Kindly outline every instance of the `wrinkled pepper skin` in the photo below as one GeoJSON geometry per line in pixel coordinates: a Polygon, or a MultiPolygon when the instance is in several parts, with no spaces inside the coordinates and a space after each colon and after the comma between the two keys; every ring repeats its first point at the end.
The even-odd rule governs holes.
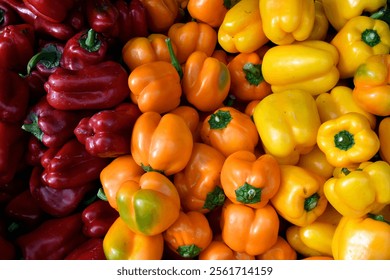
{"type": "Polygon", "coordinates": [[[119,214],[121,218],[133,232],[149,236],[160,234],[172,225],[179,216],[180,208],[180,198],[177,189],[168,177],[160,173],[152,171],[145,173],[140,177],[139,182],[133,181],[125,181],[119,188],[116,196],[119,214]],[[169,208],[169,212],[164,210],[169,208]]]}
{"type": "Polygon", "coordinates": [[[344,167],[342,172],[336,173],[334,177],[327,180],[324,186],[324,193],[329,203],[332,204],[335,209],[344,216],[356,218],[361,217],[369,213],[377,213],[390,203],[390,191],[389,187],[390,181],[390,165],[384,161],[377,161],[373,162],[363,162],[355,169],[350,170],[345,168],[344,167]]]}
{"type": "Polygon", "coordinates": [[[281,173],[279,165],[276,159],[267,153],[258,157],[252,152],[242,150],[231,154],[225,160],[221,170],[221,184],[225,194],[233,203],[242,204],[255,208],[260,208],[266,206],[271,198],[276,194],[279,188],[281,179],[281,173]]]}
{"type": "Polygon", "coordinates": [[[264,55],[262,66],[262,73],[266,82],[270,84],[273,92],[278,92],[286,90],[295,89],[305,90],[315,96],[321,93],[329,91],[336,85],[339,80],[340,75],[337,66],[339,59],[339,55],[337,49],[331,44],[325,41],[313,40],[307,40],[303,42],[296,42],[291,44],[271,47],[264,55]]]}
{"type": "Polygon", "coordinates": [[[130,142],[132,129],[136,120],[141,113],[136,105],[132,103],[125,103],[123,102],[112,110],[104,110],[96,113],[90,117],[86,117],[80,120],[74,130],[74,134],[77,138],[79,142],[86,146],[85,148],[91,155],[99,157],[107,157],[111,158],[130,153],[130,142]]]}
{"type": "Polygon", "coordinates": [[[23,1],[27,8],[43,18],[51,22],[59,23],[64,21],[68,15],[69,11],[74,7],[78,0],[48,0],[44,1],[40,0],[23,0],[23,1]]]}
{"type": "Polygon", "coordinates": [[[321,124],[317,133],[317,144],[320,150],[324,152],[329,163],[336,167],[346,167],[366,161],[369,161],[378,151],[380,146],[380,142],[378,137],[374,130],[371,129],[369,121],[364,115],[354,112],[350,112],[333,119],[329,120],[321,124]]]}
{"type": "Polygon", "coordinates": [[[122,219],[119,216],[112,225],[103,240],[103,249],[107,260],[159,260],[162,258],[164,247],[164,240],[162,234],[159,234],[148,236],[142,234],[138,234],[132,231],[122,219]]]}
{"type": "Polygon", "coordinates": [[[280,165],[281,173],[281,182],[278,192],[270,199],[278,214],[291,223],[298,226],[305,226],[313,222],[325,211],[328,202],[324,193],[323,186],[325,182],[324,178],[303,168],[293,165],[280,165]]]}
{"type": "Polygon", "coordinates": [[[259,0],[260,13],[263,24],[263,29],[266,36],[276,45],[287,45],[292,43],[295,41],[305,41],[311,34],[315,20],[315,5],[313,0],[294,0],[290,1],[278,0],[259,0]]]}
{"type": "Polygon", "coordinates": [[[390,226],[389,221],[383,220],[383,216],[368,215],[358,218],[343,217],[337,227],[333,238],[332,247],[333,256],[335,260],[390,260],[390,226]],[[355,242],[355,240],[361,240],[361,242],[355,242]]]}
{"type": "Polygon", "coordinates": [[[295,164],[299,161],[300,154],[305,154],[311,151],[316,144],[317,131],[321,124],[315,101],[311,94],[305,91],[299,90],[287,90],[281,92],[270,94],[259,102],[254,109],[253,118],[263,145],[266,151],[277,158],[279,162],[295,164]]]}
{"type": "Polygon", "coordinates": [[[106,259],[103,248],[103,239],[99,238],[90,238],[72,251],[63,259],[68,260],[106,260],[106,259]]]}
{"type": "Polygon", "coordinates": [[[108,60],[97,64],[87,66],[80,70],[70,70],[62,68],[58,68],[48,79],[44,86],[47,93],[47,100],[50,105],[59,110],[84,110],[93,109],[97,110],[110,108],[117,105],[126,99],[130,93],[127,83],[128,75],[125,69],[118,63],[114,61],[108,60]]]}
{"type": "Polygon", "coordinates": [[[340,78],[343,79],[353,77],[359,65],[365,62],[370,56],[378,54],[388,54],[390,50],[390,29],[387,23],[381,20],[368,17],[369,16],[356,16],[358,17],[351,18],[337,33],[330,42],[334,46],[336,47],[339,53],[339,60],[337,66],[340,73],[340,78]]]}
{"type": "Polygon", "coordinates": [[[352,93],[353,99],[362,109],[370,114],[373,114],[379,116],[390,116],[390,88],[389,83],[390,79],[389,75],[390,65],[390,54],[383,54],[381,55],[373,55],[366,59],[363,63],[358,66],[353,78],[354,87],[352,93]]]}
{"type": "Polygon", "coordinates": [[[221,24],[218,29],[218,43],[224,50],[230,53],[249,53],[255,51],[267,43],[269,40],[265,34],[263,28],[263,24],[259,9],[259,0],[241,0],[228,10],[221,24]],[[256,33],[256,37],[252,35],[256,33]]]}
{"type": "Polygon", "coordinates": [[[60,147],[48,149],[43,155],[41,159],[41,163],[44,168],[42,175],[42,181],[49,187],[62,189],[69,188],[76,188],[99,179],[100,171],[110,162],[109,159],[92,156],[86,151],[85,147],[74,138],[73,138],[60,147]],[[79,171],[83,169],[83,173],[79,171]]]}
{"type": "Polygon", "coordinates": [[[380,148],[379,152],[382,159],[387,162],[390,163],[390,117],[386,117],[380,121],[378,129],[378,135],[380,142],[380,148]]]}
{"type": "Polygon", "coordinates": [[[146,19],[148,27],[150,33],[165,33],[174,23],[179,13],[179,3],[175,0],[140,0],[145,9],[146,15],[146,19]]]}

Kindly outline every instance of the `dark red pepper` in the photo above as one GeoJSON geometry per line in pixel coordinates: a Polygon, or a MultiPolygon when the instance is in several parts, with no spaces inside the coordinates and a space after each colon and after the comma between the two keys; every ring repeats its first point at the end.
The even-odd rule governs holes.
{"type": "Polygon", "coordinates": [[[86,14],[88,22],[90,27],[97,32],[101,33],[108,37],[116,37],[118,33],[118,27],[117,22],[119,17],[119,13],[117,9],[114,5],[110,0],[86,0],[86,14]]]}
{"type": "Polygon", "coordinates": [[[65,257],[65,260],[106,260],[106,259],[103,248],[103,239],[101,238],[91,238],[86,241],[78,247],[65,257]]]}
{"type": "MultiPolygon", "coordinates": [[[[3,184],[0,184],[0,209],[4,209],[7,204],[16,196],[25,190],[28,189],[28,182],[29,174],[23,173],[20,177],[18,173],[17,175],[19,176],[15,176],[11,182],[3,184]]],[[[0,235],[2,235],[2,231],[3,227],[2,228],[1,218],[0,221],[0,235]]]]}
{"type": "Polygon", "coordinates": [[[67,17],[69,12],[74,6],[78,1],[74,0],[23,0],[23,1],[27,8],[43,18],[48,21],[58,23],[63,22],[67,17]]]}
{"type": "Polygon", "coordinates": [[[83,225],[80,212],[64,217],[45,220],[39,227],[30,232],[20,236],[16,239],[16,243],[18,246],[22,253],[22,257],[27,260],[62,260],[71,252],[86,241],[86,237],[82,233],[82,227],[83,225]]]}
{"type": "Polygon", "coordinates": [[[4,27],[9,26],[7,25],[12,25],[20,23],[20,20],[16,12],[4,1],[0,1],[0,30],[4,27]]]}
{"type": "Polygon", "coordinates": [[[90,154],[100,157],[109,157],[113,158],[121,155],[130,153],[130,142],[132,129],[136,120],[141,114],[138,106],[133,103],[123,103],[111,110],[104,110],[97,113],[90,117],[86,117],[81,120],[75,129],[74,133],[80,143],[82,143],[90,154]]]}
{"type": "Polygon", "coordinates": [[[28,136],[27,150],[25,156],[25,160],[27,165],[32,166],[40,166],[41,164],[41,159],[42,155],[46,152],[48,148],[37,138],[33,135],[32,134],[29,138],[28,136]]]}
{"type": "Polygon", "coordinates": [[[111,108],[119,104],[131,95],[128,85],[128,75],[125,69],[119,63],[109,60],[94,65],[90,65],[80,70],[70,70],[62,68],[58,68],[53,74],[49,76],[48,80],[45,84],[45,89],[47,93],[47,99],[50,105],[57,109],[64,110],[73,110],[92,109],[99,110],[111,108]]]}
{"type": "Polygon", "coordinates": [[[27,75],[30,75],[34,68],[44,77],[48,78],[60,65],[61,58],[63,54],[64,46],[61,42],[49,42],[44,45],[40,50],[40,51],[31,57],[27,64],[27,75]]]}
{"type": "Polygon", "coordinates": [[[4,237],[0,235],[0,249],[1,247],[0,254],[0,260],[11,260],[15,259],[16,255],[16,250],[15,246],[12,242],[8,240],[4,237]]]}
{"type": "Polygon", "coordinates": [[[43,155],[41,159],[41,163],[44,168],[44,170],[41,177],[43,181],[43,183],[49,187],[62,189],[79,187],[99,179],[100,173],[105,166],[109,163],[108,159],[93,156],[87,152],[84,146],[75,138],[70,140],[60,147],[48,149],[43,155]]]}

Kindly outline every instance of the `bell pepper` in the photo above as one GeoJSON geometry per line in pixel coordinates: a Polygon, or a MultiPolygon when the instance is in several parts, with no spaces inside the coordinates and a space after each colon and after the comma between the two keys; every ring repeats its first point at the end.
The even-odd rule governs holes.
{"type": "Polygon", "coordinates": [[[164,240],[161,233],[155,235],[149,236],[133,232],[119,216],[108,231],[103,240],[103,248],[105,255],[108,260],[159,260],[162,258],[164,247],[164,240]]]}
{"type": "Polygon", "coordinates": [[[233,250],[239,252],[244,252],[253,256],[262,254],[271,248],[277,241],[280,222],[277,213],[273,207],[269,204],[261,208],[256,209],[243,204],[236,204],[226,201],[222,209],[221,224],[223,241],[233,250]]]}
{"type": "Polygon", "coordinates": [[[303,168],[307,170],[315,173],[327,179],[333,176],[333,172],[335,168],[328,162],[325,153],[320,150],[316,144],[314,147],[309,153],[300,155],[299,160],[296,165],[303,168]]]}
{"type": "Polygon", "coordinates": [[[184,211],[198,211],[202,213],[207,213],[220,206],[225,202],[225,195],[220,183],[220,174],[225,158],[221,152],[209,145],[200,142],[196,142],[193,147],[191,157],[186,166],[183,170],[175,174],[173,181],[180,196],[181,206],[184,211]]]}
{"type": "Polygon", "coordinates": [[[177,115],[182,117],[186,123],[192,133],[193,137],[193,142],[200,142],[200,131],[199,133],[201,123],[200,120],[200,115],[198,111],[193,107],[188,105],[179,105],[179,106],[169,112],[177,115]]]}
{"type": "Polygon", "coordinates": [[[100,181],[107,201],[111,207],[117,210],[118,208],[117,206],[116,195],[119,188],[124,182],[130,180],[134,181],[138,181],[141,176],[145,171],[135,161],[131,154],[127,154],[119,156],[111,161],[106,167],[104,167],[100,174],[100,181]]]}
{"type": "Polygon", "coordinates": [[[74,134],[80,143],[84,145],[86,150],[93,156],[102,157],[108,157],[113,158],[122,155],[130,153],[130,142],[132,129],[136,120],[141,113],[135,104],[128,102],[123,102],[111,110],[103,110],[96,113],[90,117],[86,117],[80,120],[74,130],[74,134]]]}
{"type": "Polygon", "coordinates": [[[255,51],[264,45],[269,42],[269,38],[265,35],[263,28],[263,20],[260,15],[259,4],[259,0],[241,0],[226,12],[223,21],[218,28],[217,39],[220,46],[226,51],[230,53],[250,53],[255,51]],[[256,37],[252,35],[256,33],[256,37]]]}
{"type": "Polygon", "coordinates": [[[32,71],[36,70],[41,75],[46,78],[52,74],[60,65],[61,58],[63,54],[64,44],[57,42],[50,42],[42,46],[39,52],[33,55],[30,59],[27,64],[27,72],[26,76],[32,75],[32,71]]]}
{"type": "Polygon", "coordinates": [[[328,93],[323,93],[319,94],[316,98],[316,102],[321,121],[322,123],[331,119],[334,119],[349,112],[355,112],[359,113],[363,115],[369,120],[371,128],[375,130],[376,124],[376,116],[363,109],[353,98],[353,89],[349,87],[345,86],[336,86],[328,93]]]}
{"type": "Polygon", "coordinates": [[[152,170],[161,172],[168,176],[176,173],[184,169],[191,157],[193,145],[193,137],[191,131],[182,117],[172,113],[161,115],[156,112],[145,112],[137,119],[133,128],[130,146],[132,155],[135,161],[147,171],[152,170]]]}
{"type": "Polygon", "coordinates": [[[244,150],[240,150],[229,155],[224,162],[221,171],[220,180],[225,194],[233,203],[242,204],[255,208],[261,208],[268,204],[269,201],[278,191],[281,179],[280,168],[278,162],[272,155],[264,154],[258,157],[254,153],[244,150]]]}
{"type": "Polygon", "coordinates": [[[73,213],[77,210],[77,208],[82,206],[83,201],[92,191],[97,190],[97,185],[91,182],[81,185],[76,188],[53,188],[42,182],[41,179],[43,168],[39,166],[37,166],[32,169],[29,181],[29,190],[32,197],[43,211],[53,217],[64,217],[73,213]]]}
{"type": "Polygon", "coordinates": [[[261,254],[256,256],[257,261],[258,260],[296,260],[297,258],[297,253],[296,251],[289,243],[284,237],[278,235],[276,243],[269,249],[265,252],[261,254]]]}
{"type": "Polygon", "coordinates": [[[339,59],[339,55],[336,47],[326,41],[312,40],[308,40],[301,42],[295,42],[291,44],[271,47],[263,56],[262,71],[265,81],[269,83],[273,92],[278,92],[291,89],[297,89],[304,90],[315,96],[321,93],[330,91],[336,85],[339,80],[340,75],[337,66],[339,59]]]}
{"type": "Polygon", "coordinates": [[[99,110],[114,107],[126,99],[130,95],[127,81],[128,75],[125,69],[118,63],[114,61],[108,60],[97,64],[85,66],[82,70],[71,70],[60,67],[50,76],[44,86],[47,93],[47,100],[50,105],[57,109],[64,110],[79,110],[92,109],[99,110]]]}
{"type": "Polygon", "coordinates": [[[112,1],[106,0],[85,0],[86,11],[86,15],[89,26],[95,31],[103,34],[108,37],[113,37],[113,34],[117,34],[117,27],[118,29],[117,23],[119,16],[119,12],[112,1]]]}
{"type": "Polygon", "coordinates": [[[332,244],[332,249],[334,260],[389,260],[390,258],[389,242],[390,234],[390,225],[388,220],[386,220],[380,215],[367,214],[367,215],[358,218],[344,217],[341,220],[335,231],[332,244]]]}
{"type": "Polygon", "coordinates": [[[226,1],[214,0],[210,1],[196,0],[188,0],[186,7],[188,12],[190,16],[199,22],[202,22],[207,24],[214,28],[218,28],[222,23],[228,10],[234,6],[238,1],[232,0],[226,1]]]}
{"type": "Polygon", "coordinates": [[[103,248],[103,239],[99,238],[90,238],[72,251],[63,259],[66,260],[106,260],[106,259],[103,248]]]}
{"type": "Polygon", "coordinates": [[[363,63],[358,66],[353,78],[354,87],[352,92],[353,100],[368,114],[374,114],[380,116],[390,116],[390,88],[388,84],[389,80],[390,58],[389,54],[378,55],[372,55],[366,59],[363,63]]]}
{"type": "Polygon", "coordinates": [[[152,171],[145,173],[140,177],[139,182],[130,180],[122,183],[118,190],[116,195],[118,211],[121,218],[133,232],[140,234],[151,236],[161,233],[169,228],[176,220],[179,216],[180,208],[180,198],[177,190],[175,186],[168,177],[160,173],[152,171]]]}
{"type": "Polygon", "coordinates": [[[254,100],[260,100],[271,93],[271,88],[270,84],[265,81],[262,72],[262,59],[256,51],[251,53],[240,53],[235,56],[227,65],[230,73],[231,81],[230,90],[230,94],[233,94],[237,99],[241,101],[248,102],[254,100]]]}
{"type": "Polygon", "coordinates": [[[376,12],[377,11],[386,5],[387,0],[374,0],[368,1],[364,0],[352,1],[323,0],[322,0],[324,10],[329,22],[336,31],[340,30],[348,21],[354,17],[360,16],[364,14],[376,12]]]}
{"type": "Polygon", "coordinates": [[[44,169],[41,178],[43,183],[49,187],[61,189],[72,188],[76,188],[99,179],[100,172],[110,161],[107,159],[93,156],[88,153],[83,145],[76,139],[72,138],[62,146],[48,149],[42,156],[41,163],[44,169]],[[83,169],[83,173],[79,171],[83,169]]]}
{"type": "Polygon", "coordinates": [[[329,29],[330,30],[329,25],[330,27],[329,21],[325,13],[322,0],[315,0],[314,4],[315,6],[315,16],[313,28],[310,35],[307,39],[308,40],[321,40],[326,41],[328,34],[329,29]]]}
{"type": "Polygon", "coordinates": [[[359,65],[365,62],[370,56],[378,54],[388,54],[390,50],[390,29],[387,23],[381,20],[371,18],[367,16],[359,16],[349,19],[346,24],[340,29],[330,42],[334,46],[336,47],[339,53],[339,60],[337,66],[340,73],[340,78],[343,79],[353,77],[359,65]]]}
{"type": "Polygon", "coordinates": [[[39,0],[23,0],[24,3],[28,9],[29,9],[43,18],[51,22],[55,22],[59,23],[65,20],[68,15],[68,12],[77,4],[78,0],[49,0],[45,1],[39,0]]]}
{"type": "Polygon", "coordinates": [[[0,30],[7,26],[12,25],[19,23],[19,19],[16,12],[11,8],[7,2],[3,1],[1,1],[0,4],[0,30]]]}
{"type": "Polygon", "coordinates": [[[0,235],[0,246],[2,249],[0,252],[0,260],[13,260],[15,259],[17,255],[15,246],[11,241],[4,237],[0,235]]]}
{"type": "Polygon", "coordinates": [[[82,244],[86,239],[81,230],[82,224],[80,213],[76,213],[62,218],[52,218],[45,221],[37,228],[29,232],[18,237],[16,240],[18,247],[21,250],[23,259],[28,260],[61,260],[69,253],[82,244]]]}
{"type": "Polygon", "coordinates": [[[299,160],[299,155],[309,153],[316,144],[317,131],[321,124],[315,101],[311,94],[305,91],[299,90],[286,90],[281,92],[271,94],[267,96],[258,103],[254,109],[253,118],[263,145],[266,152],[276,157],[280,163],[296,164],[299,160]]]}
{"type": "Polygon", "coordinates": [[[168,36],[176,47],[176,55],[179,62],[181,64],[185,63],[191,54],[196,51],[200,51],[204,52],[207,56],[211,56],[216,47],[217,41],[217,32],[210,26],[204,23],[193,21],[183,22],[174,23],[169,29],[167,33],[168,36]]]}
{"type": "Polygon", "coordinates": [[[27,165],[32,166],[37,166],[41,165],[41,159],[42,155],[46,152],[48,148],[40,141],[35,136],[31,135],[28,139],[27,146],[27,150],[25,154],[25,160],[27,165]]]}
{"type": "Polygon", "coordinates": [[[86,115],[91,113],[84,111],[78,111],[58,110],[51,106],[47,101],[45,97],[43,97],[30,108],[27,116],[21,128],[33,135],[47,147],[59,147],[63,145],[74,136],[73,132],[81,119],[86,115]]]}
{"type": "Polygon", "coordinates": [[[280,165],[281,173],[281,182],[278,191],[270,200],[279,215],[292,224],[299,226],[305,226],[315,221],[325,210],[328,202],[324,193],[323,186],[325,182],[324,178],[301,167],[293,165],[280,165]]]}
{"type": "Polygon", "coordinates": [[[200,131],[203,142],[210,145],[220,151],[226,157],[237,151],[244,150],[253,152],[259,141],[259,136],[255,125],[249,116],[235,108],[231,107],[221,107],[207,116],[204,120],[200,131]]]}
{"type": "Polygon", "coordinates": [[[386,117],[380,121],[378,128],[378,135],[380,142],[380,146],[379,153],[382,159],[387,162],[390,163],[390,117],[386,117]]]}
{"type": "Polygon", "coordinates": [[[328,179],[324,185],[324,193],[329,203],[333,205],[334,208],[344,216],[358,218],[370,213],[376,213],[383,209],[388,204],[390,204],[390,194],[389,190],[390,178],[390,165],[384,161],[376,161],[374,162],[363,162],[355,169],[342,168],[342,172],[336,173],[332,178],[328,179]]]}
{"type": "Polygon", "coordinates": [[[81,213],[81,217],[83,222],[83,234],[91,238],[103,238],[108,231],[111,226],[114,222],[119,216],[119,215],[116,209],[112,208],[108,202],[99,199],[86,206],[81,213]]]}
{"type": "Polygon", "coordinates": [[[19,76],[17,72],[10,70],[6,68],[0,68],[0,109],[1,107],[0,116],[0,121],[3,122],[14,123],[18,124],[23,121],[27,113],[29,104],[29,98],[30,96],[28,83],[23,78],[19,76]]]}
{"type": "MultiPolygon", "coordinates": [[[[5,206],[5,205],[10,202],[13,198],[22,192],[27,189],[28,186],[26,186],[26,181],[28,181],[28,174],[25,173],[27,172],[21,172],[21,171],[15,174],[18,174],[12,178],[12,180],[6,183],[0,183],[0,206],[3,210],[5,206]]],[[[6,234],[7,230],[6,229],[5,230],[6,226],[2,224],[6,222],[4,219],[0,219],[0,236],[6,234]]]]}
{"type": "Polygon", "coordinates": [[[315,5],[313,0],[295,0],[291,1],[277,0],[260,0],[259,5],[261,18],[262,18],[264,34],[276,45],[287,45],[292,43],[295,41],[304,41],[310,36],[315,22],[315,5]]]}
{"type": "Polygon", "coordinates": [[[175,0],[140,0],[145,9],[146,15],[146,19],[149,31],[152,33],[163,33],[167,32],[169,28],[173,25],[179,13],[179,3],[175,0]]]}
{"type": "Polygon", "coordinates": [[[378,152],[380,145],[379,139],[375,131],[371,129],[368,119],[362,114],[354,112],[350,112],[333,119],[329,120],[321,124],[317,133],[317,144],[320,150],[324,152],[329,163],[336,167],[347,167],[369,160],[378,152]]]}

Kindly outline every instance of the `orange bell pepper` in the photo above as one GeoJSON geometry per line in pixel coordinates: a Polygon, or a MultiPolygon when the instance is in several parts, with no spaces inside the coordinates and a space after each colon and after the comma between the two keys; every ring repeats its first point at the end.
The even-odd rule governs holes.
{"type": "Polygon", "coordinates": [[[221,235],[217,235],[217,237],[214,237],[208,247],[201,251],[198,258],[200,260],[255,260],[255,256],[250,255],[244,252],[237,252],[231,249],[222,239],[221,235]]]}
{"type": "Polygon", "coordinates": [[[301,167],[316,174],[321,176],[326,179],[330,178],[333,174],[334,168],[328,161],[326,157],[325,153],[322,152],[316,144],[314,147],[309,153],[301,155],[297,164],[297,166],[301,167]]]}
{"type": "Polygon", "coordinates": [[[159,234],[151,236],[147,236],[142,234],[138,234],[132,231],[122,219],[118,217],[108,230],[103,240],[103,249],[107,260],[159,260],[163,257],[164,241],[162,234],[159,234]]]}
{"type": "Polygon", "coordinates": [[[169,112],[180,116],[184,119],[184,120],[192,133],[194,142],[198,142],[200,135],[199,136],[200,119],[199,112],[193,107],[191,106],[183,105],[177,107],[171,111],[169,112]]]}
{"type": "Polygon", "coordinates": [[[183,170],[187,164],[191,156],[193,144],[193,137],[189,128],[183,118],[175,114],[169,113],[162,116],[155,112],[145,112],[137,120],[133,128],[131,142],[131,153],[135,161],[147,171],[152,170],[159,171],[168,176],[183,170]]]}
{"type": "Polygon", "coordinates": [[[225,158],[223,154],[213,147],[203,143],[194,143],[191,158],[184,169],[174,175],[174,183],[179,193],[182,207],[185,211],[198,211],[204,213],[206,213],[223,204],[225,200],[225,195],[221,187],[220,180],[220,174],[225,158]]]}
{"type": "Polygon", "coordinates": [[[180,208],[180,198],[175,186],[168,177],[157,172],[147,172],[140,177],[139,182],[130,180],[122,183],[117,193],[117,202],[119,215],[131,230],[136,233],[150,236],[162,233],[172,225],[179,216],[180,208]]]}
{"type": "Polygon", "coordinates": [[[378,134],[380,142],[380,148],[379,153],[382,159],[387,162],[390,163],[390,117],[386,117],[380,121],[378,129],[378,134]]]}
{"type": "Polygon", "coordinates": [[[102,185],[105,196],[107,200],[111,207],[117,210],[117,206],[116,197],[117,192],[122,183],[128,180],[138,181],[141,176],[145,171],[136,163],[131,155],[124,155],[116,158],[112,161],[101,171],[100,176],[100,181],[102,185]]]}
{"type": "Polygon", "coordinates": [[[189,103],[193,105],[198,110],[207,112],[216,110],[217,108],[221,107],[229,92],[231,82],[230,73],[226,65],[217,59],[209,56],[204,51],[194,51],[188,58],[184,66],[182,84],[183,93],[189,103]]]}
{"type": "Polygon", "coordinates": [[[239,252],[244,252],[253,256],[262,254],[271,248],[277,241],[280,222],[277,213],[273,207],[269,204],[261,208],[256,209],[243,204],[235,204],[227,200],[222,208],[221,219],[222,237],[224,242],[233,250],[239,252]]]}
{"type": "Polygon", "coordinates": [[[261,68],[262,64],[262,59],[256,51],[251,53],[239,53],[229,62],[228,67],[230,73],[231,79],[230,93],[234,95],[238,100],[247,102],[248,101],[256,100],[260,100],[271,93],[271,85],[265,81],[263,77],[261,68]]]}
{"type": "Polygon", "coordinates": [[[176,220],[163,234],[164,239],[169,249],[170,249],[182,257],[187,258],[193,258],[199,255],[199,253],[211,243],[213,235],[211,228],[207,219],[204,214],[197,211],[193,211],[185,212],[181,211],[178,218],[176,220]]]}
{"type": "Polygon", "coordinates": [[[240,150],[229,155],[226,159],[222,167],[220,178],[223,189],[226,195],[233,203],[246,205],[255,208],[261,208],[268,204],[269,200],[276,194],[280,186],[281,174],[279,165],[277,161],[273,156],[266,154],[256,157],[254,153],[244,150],[240,150]]]}
{"type": "Polygon", "coordinates": [[[211,114],[207,116],[203,122],[200,133],[203,142],[216,148],[226,156],[240,150],[244,150],[254,152],[255,148],[259,141],[259,135],[255,125],[249,116],[232,107],[221,107],[211,114]]]}
{"type": "Polygon", "coordinates": [[[178,22],[169,27],[168,33],[168,37],[171,38],[172,42],[177,48],[177,57],[178,61],[182,64],[186,62],[187,58],[195,51],[200,51],[204,52],[207,56],[211,56],[216,47],[217,41],[217,33],[209,24],[193,21],[187,22],[178,22]]]}
{"type": "Polygon", "coordinates": [[[148,27],[152,33],[162,33],[166,32],[175,21],[179,13],[179,3],[175,0],[141,0],[142,5],[145,9],[147,24],[148,22],[148,27]]]}
{"type": "Polygon", "coordinates": [[[297,253],[291,246],[287,241],[286,239],[280,236],[278,236],[276,243],[269,249],[265,252],[262,254],[256,256],[257,261],[258,260],[296,260],[297,258],[297,253]]]}
{"type": "Polygon", "coordinates": [[[206,1],[202,0],[188,0],[187,8],[188,12],[192,18],[196,20],[207,24],[214,28],[216,28],[220,26],[228,10],[235,4],[235,0],[224,1],[218,0],[210,0],[206,1]]]}

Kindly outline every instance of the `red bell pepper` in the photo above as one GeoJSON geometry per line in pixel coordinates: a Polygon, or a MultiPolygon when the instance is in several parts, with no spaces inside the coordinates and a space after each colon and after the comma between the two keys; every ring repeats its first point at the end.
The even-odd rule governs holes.
{"type": "MultiPolygon", "coordinates": [[[[27,185],[28,180],[28,176],[27,174],[23,174],[23,176],[16,176],[9,182],[0,184],[0,209],[4,209],[7,204],[16,196],[28,188],[28,182],[27,185]]],[[[2,224],[0,218],[0,235],[2,235],[3,234],[2,229],[3,229],[2,224]]]]}
{"type": "Polygon", "coordinates": [[[37,68],[36,69],[42,76],[46,78],[50,76],[60,65],[61,58],[63,54],[64,49],[64,45],[59,42],[49,42],[44,45],[40,50],[40,51],[31,57],[27,64],[27,75],[30,75],[33,69],[37,68]]]}
{"type": "Polygon", "coordinates": [[[4,237],[0,235],[0,249],[1,247],[0,254],[0,260],[12,260],[16,258],[16,250],[15,246],[12,242],[8,240],[4,237]]]}
{"type": "Polygon", "coordinates": [[[29,100],[29,87],[27,82],[23,78],[19,76],[17,72],[4,68],[0,68],[0,121],[4,122],[15,123],[19,123],[24,120],[27,112],[29,100]]]}
{"type": "Polygon", "coordinates": [[[124,68],[118,63],[114,61],[109,60],[96,64],[87,66],[79,70],[71,70],[62,68],[58,68],[48,79],[44,86],[47,93],[47,99],[50,105],[57,109],[64,110],[72,110],[93,109],[100,110],[114,107],[130,96],[130,91],[128,85],[128,74],[124,68]]]}
{"type": "Polygon", "coordinates": [[[34,48],[35,32],[32,25],[28,24],[18,24],[16,25],[10,25],[3,28],[0,32],[0,64],[2,68],[4,68],[19,72],[23,72],[29,60],[34,54],[34,48]]]}
{"type": "Polygon", "coordinates": [[[4,1],[0,1],[0,30],[5,27],[11,25],[18,24],[20,21],[16,12],[4,1]]]}
{"type": "Polygon", "coordinates": [[[72,188],[76,188],[99,179],[100,173],[109,162],[108,159],[93,156],[86,151],[85,147],[74,138],[72,138],[62,146],[48,149],[43,155],[41,159],[41,163],[44,168],[41,178],[44,184],[49,187],[63,189],[72,188]]]}
{"type": "Polygon", "coordinates": [[[67,17],[69,12],[74,6],[78,1],[76,0],[23,0],[23,1],[27,8],[43,18],[48,21],[58,23],[63,22],[67,17]]]}
{"type": "Polygon", "coordinates": [[[32,169],[29,185],[29,190],[32,196],[36,201],[40,208],[47,213],[52,216],[59,217],[63,217],[68,215],[74,212],[81,204],[86,197],[93,191],[97,192],[98,188],[98,185],[92,182],[87,183],[76,188],[66,188],[58,189],[50,187],[46,185],[42,182],[41,177],[43,171],[41,167],[37,166],[32,169]]]}
{"type": "Polygon", "coordinates": [[[106,259],[103,248],[103,239],[99,238],[91,238],[86,241],[78,247],[75,249],[65,257],[65,260],[106,260],[106,259]]]}
{"type": "Polygon", "coordinates": [[[92,155],[100,157],[109,157],[113,158],[122,155],[130,153],[130,143],[132,128],[136,120],[141,114],[138,106],[133,103],[122,103],[114,109],[100,111],[91,117],[86,117],[81,120],[75,129],[74,132],[79,142],[85,145],[86,150],[92,155]]]}
{"type": "Polygon", "coordinates": [[[86,14],[88,22],[90,27],[97,32],[101,33],[108,37],[115,37],[118,33],[118,29],[117,22],[119,17],[119,13],[117,9],[114,5],[111,0],[86,0],[86,14]]]}
{"type": "Polygon", "coordinates": [[[27,260],[59,260],[63,259],[71,252],[86,241],[86,237],[82,233],[82,227],[83,225],[80,213],[75,214],[60,218],[54,218],[46,220],[37,228],[32,231],[22,235],[16,239],[16,243],[21,251],[23,258],[27,260]]]}
{"type": "Polygon", "coordinates": [[[33,135],[32,134],[29,138],[28,136],[27,150],[25,154],[25,160],[27,165],[32,166],[40,166],[41,164],[41,159],[42,155],[46,152],[48,148],[37,138],[33,135]]]}

